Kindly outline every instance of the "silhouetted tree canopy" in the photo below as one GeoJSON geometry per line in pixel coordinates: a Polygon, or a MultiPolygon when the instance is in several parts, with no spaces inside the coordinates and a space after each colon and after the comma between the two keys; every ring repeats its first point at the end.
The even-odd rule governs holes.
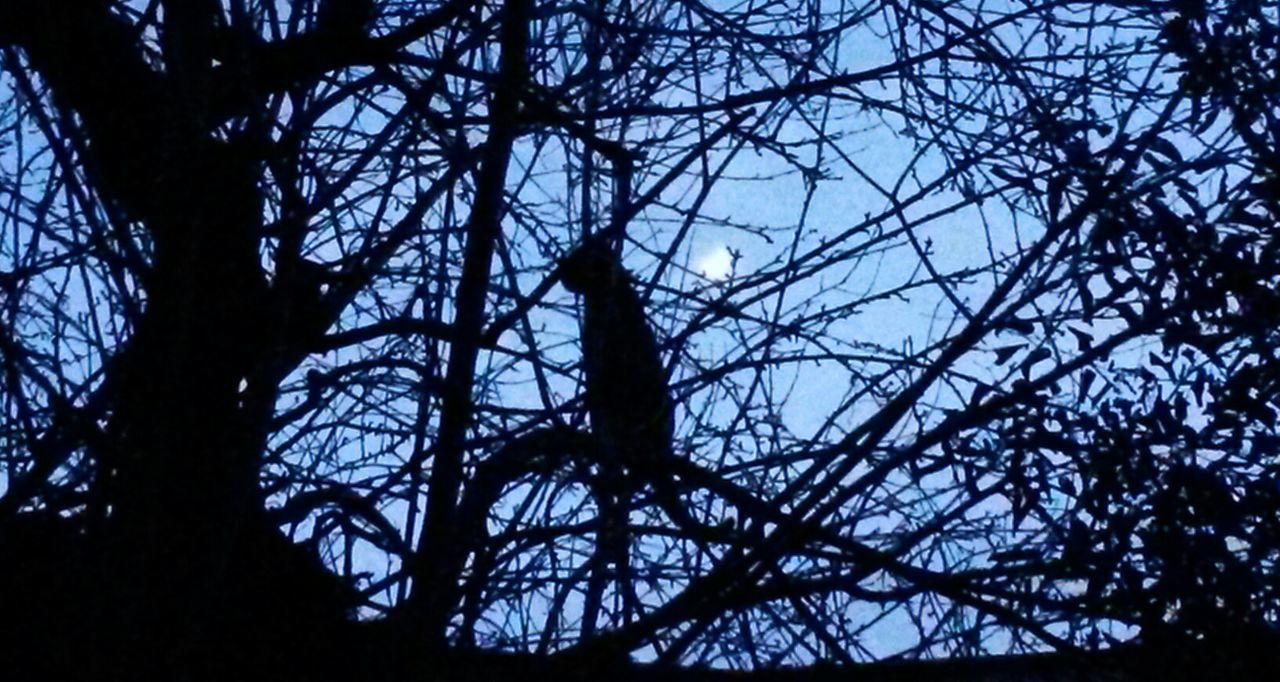
{"type": "Polygon", "coordinates": [[[745,679],[985,680],[1007,674],[1054,679],[1236,679],[1276,668],[1280,570],[1280,14],[1274,4],[1237,0],[1130,2],[915,0],[858,3],[502,0],[0,0],[0,671],[52,679],[400,678],[745,679]]]}

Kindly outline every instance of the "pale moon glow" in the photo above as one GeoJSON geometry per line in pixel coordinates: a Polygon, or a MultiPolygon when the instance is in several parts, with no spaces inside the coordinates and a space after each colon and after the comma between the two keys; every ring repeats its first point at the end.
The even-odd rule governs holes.
{"type": "Polygon", "coordinates": [[[701,255],[696,262],[696,271],[703,276],[713,280],[724,280],[732,273],[733,259],[729,249],[724,245],[719,245],[701,255]]]}

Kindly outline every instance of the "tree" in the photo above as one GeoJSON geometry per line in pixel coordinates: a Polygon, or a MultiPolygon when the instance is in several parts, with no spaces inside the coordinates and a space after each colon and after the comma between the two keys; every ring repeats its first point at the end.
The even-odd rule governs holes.
{"type": "MultiPolygon", "coordinates": [[[[1012,659],[998,665],[1169,666],[1184,676],[1229,659],[1244,671],[1277,625],[1277,385],[1276,20],[1273,9],[1233,0],[1168,8],[1138,3],[769,4],[476,2],[0,0],[4,70],[0,149],[4,493],[0,500],[1,591],[13,660],[63,679],[109,671],[166,678],[262,671],[312,678],[425,670],[449,660],[458,676],[547,665],[558,674],[607,668],[625,677],[628,659],[749,669],[1056,650],[1059,657],[1012,659]],[[601,459],[601,416],[593,407],[590,308],[561,286],[563,257],[599,239],[619,246],[628,284],[665,363],[675,434],[663,477],[610,488],[601,459]],[[733,267],[713,274],[694,260],[717,247],[733,267]],[[32,656],[52,640],[78,656],[32,656]]],[[[935,675],[987,675],[962,662],[935,675]]]]}

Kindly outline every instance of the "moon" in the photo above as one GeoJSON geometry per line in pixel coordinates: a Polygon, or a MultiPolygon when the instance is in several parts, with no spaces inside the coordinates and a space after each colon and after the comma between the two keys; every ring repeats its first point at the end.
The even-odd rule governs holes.
{"type": "Polygon", "coordinates": [[[696,259],[695,270],[704,277],[717,281],[727,279],[733,272],[733,258],[726,245],[720,244],[707,251],[696,259]]]}

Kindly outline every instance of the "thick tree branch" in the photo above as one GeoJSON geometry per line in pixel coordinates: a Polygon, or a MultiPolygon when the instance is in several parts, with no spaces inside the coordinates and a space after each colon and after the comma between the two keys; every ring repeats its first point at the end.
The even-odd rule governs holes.
{"type": "Polygon", "coordinates": [[[530,12],[529,0],[509,0],[502,5],[500,31],[501,62],[499,83],[493,92],[489,136],[482,155],[475,199],[472,205],[462,272],[456,298],[455,338],[451,347],[443,392],[439,437],[434,449],[427,514],[418,545],[419,553],[430,558],[415,576],[415,587],[404,607],[410,619],[432,645],[443,644],[449,616],[458,603],[458,577],[464,557],[456,533],[458,494],[461,487],[466,435],[473,418],[472,393],[486,310],[491,265],[505,210],[505,186],[507,171],[519,124],[519,102],[528,77],[527,55],[530,12]]]}

